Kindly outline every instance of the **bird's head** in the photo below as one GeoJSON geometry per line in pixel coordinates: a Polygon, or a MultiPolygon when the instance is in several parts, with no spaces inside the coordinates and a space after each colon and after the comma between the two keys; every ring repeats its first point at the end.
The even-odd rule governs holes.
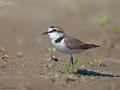
{"type": "Polygon", "coordinates": [[[64,33],[63,29],[59,26],[50,26],[48,29],[48,31],[43,33],[42,35],[48,34],[50,39],[54,39],[64,35],[64,33]]]}

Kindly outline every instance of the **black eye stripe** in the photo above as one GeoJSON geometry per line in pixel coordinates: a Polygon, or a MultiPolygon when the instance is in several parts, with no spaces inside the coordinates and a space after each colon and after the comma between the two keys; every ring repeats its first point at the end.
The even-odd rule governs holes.
{"type": "Polygon", "coordinates": [[[52,32],[57,32],[57,30],[55,29],[53,29],[52,32]]]}
{"type": "Polygon", "coordinates": [[[55,29],[52,29],[54,30],[47,32],[49,33],[56,32],[60,32],[61,34],[61,32],[55,29]]]}
{"type": "Polygon", "coordinates": [[[49,33],[56,32],[56,29],[52,29],[54,30],[47,32],[49,33]]]}

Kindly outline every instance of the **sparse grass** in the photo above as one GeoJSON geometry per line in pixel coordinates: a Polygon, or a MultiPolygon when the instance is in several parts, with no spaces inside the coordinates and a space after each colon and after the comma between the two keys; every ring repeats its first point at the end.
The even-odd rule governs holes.
{"type": "Polygon", "coordinates": [[[116,0],[109,0],[108,5],[108,7],[112,10],[114,10],[116,6],[117,3],[116,0]]]}
{"type": "Polygon", "coordinates": [[[98,57],[97,59],[97,63],[100,65],[102,62],[102,58],[98,57]]]}
{"type": "Polygon", "coordinates": [[[80,10],[82,11],[81,14],[86,15],[88,13],[89,9],[89,3],[88,5],[87,1],[83,0],[77,0],[78,5],[80,6],[80,10]]]}
{"type": "Polygon", "coordinates": [[[111,22],[112,23],[114,19],[113,17],[109,17],[104,15],[100,15],[98,21],[97,20],[96,25],[100,27],[101,29],[101,37],[102,41],[101,39],[102,42],[99,43],[103,44],[103,43],[107,46],[103,46],[105,47],[105,49],[109,50],[110,48],[114,46],[112,42],[114,42],[111,40],[113,40],[110,34],[111,34],[111,30],[112,30],[110,26],[111,22]]]}
{"type": "Polygon", "coordinates": [[[78,59],[77,58],[74,62],[74,68],[72,68],[69,66],[67,65],[63,67],[67,70],[67,73],[63,75],[61,74],[55,74],[54,77],[55,80],[53,81],[60,80],[65,80],[67,85],[71,82],[75,83],[79,81],[79,77],[77,75],[77,70],[80,69],[80,60],[78,59]]]}
{"type": "Polygon", "coordinates": [[[1,60],[0,61],[0,62],[4,63],[8,63],[8,58],[10,57],[7,53],[3,52],[4,50],[4,48],[0,47],[0,52],[2,52],[2,55],[0,55],[1,60]]]}
{"type": "Polygon", "coordinates": [[[74,68],[71,68],[71,67],[67,65],[63,67],[67,70],[66,74],[65,72],[61,72],[53,74],[54,73],[50,70],[54,67],[55,67],[55,63],[51,62],[49,62],[49,63],[45,65],[48,69],[49,72],[46,72],[44,75],[45,78],[50,78],[48,77],[52,75],[52,79],[51,80],[52,82],[56,82],[57,80],[62,81],[64,81],[62,80],[66,81],[66,84],[69,84],[69,82],[74,82],[79,81],[79,77],[75,74],[77,74],[77,70],[80,69],[80,60],[78,59],[77,58],[74,62],[74,68]]]}
{"type": "Polygon", "coordinates": [[[45,47],[41,49],[45,51],[47,52],[51,52],[56,51],[55,47],[53,46],[49,47],[51,48],[47,48],[45,47]]]}
{"type": "Polygon", "coordinates": [[[21,64],[22,68],[25,68],[25,64],[23,63],[21,64]]]}
{"type": "Polygon", "coordinates": [[[68,65],[64,66],[64,67],[68,72],[70,74],[76,74],[78,69],[80,68],[80,60],[78,59],[77,58],[74,62],[74,67],[72,68],[68,65]]]}
{"type": "Polygon", "coordinates": [[[69,66],[67,65],[63,67],[67,70],[67,73],[61,74],[55,74],[52,80],[54,82],[57,80],[61,81],[65,81],[68,86],[70,82],[71,82],[75,83],[79,81],[79,77],[77,75],[77,70],[80,69],[80,60],[78,59],[77,58],[74,62],[74,68],[72,68],[69,66]]]}
{"type": "Polygon", "coordinates": [[[92,65],[94,63],[91,61],[90,60],[89,65],[92,65]]]}
{"type": "Polygon", "coordinates": [[[118,27],[115,27],[114,31],[115,29],[115,32],[120,33],[120,26],[116,26],[118,27]]]}
{"type": "Polygon", "coordinates": [[[95,59],[94,60],[89,62],[89,65],[93,65],[97,64],[99,66],[105,66],[105,63],[104,65],[101,57],[99,57],[95,59]]]}
{"type": "Polygon", "coordinates": [[[5,52],[2,57],[2,58],[9,57],[5,52]]]}
{"type": "Polygon", "coordinates": [[[8,63],[8,58],[10,57],[7,53],[3,53],[3,55],[1,57],[2,61],[0,62],[4,63],[8,63]]]}
{"type": "MultiPolygon", "coordinates": [[[[48,61],[55,60],[56,61],[57,60],[57,56],[52,53],[56,51],[56,48],[53,46],[49,47],[51,48],[47,48],[45,47],[41,49],[46,52],[48,53],[46,53],[47,59],[48,61]]],[[[48,69],[49,73],[54,66],[55,66],[54,62],[49,62],[49,63],[45,65],[48,69]]]]}
{"type": "Polygon", "coordinates": [[[48,63],[46,66],[48,69],[50,73],[51,69],[56,65],[52,62],[48,63]]]}
{"type": "Polygon", "coordinates": [[[56,48],[53,46],[49,47],[51,48],[47,48],[45,47],[41,49],[46,52],[48,53],[46,53],[47,59],[48,61],[53,60],[58,61],[57,56],[52,53],[56,51],[56,48]]]}
{"type": "Polygon", "coordinates": [[[96,25],[101,27],[102,31],[103,34],[107,34],[107,32],[109,29],[109,25],[112,21],[113,23],[114,18],[112,17],[108,17],[104,15],[100,15],[99,18],[99,19],[96,23],[96,25]]]}
{"type": "Polygon", "coordinates": [[[70,16],[74,16],[75,12],[73,8],[69,7],[68,6],[67,11],[68,15],[70,16]]]}

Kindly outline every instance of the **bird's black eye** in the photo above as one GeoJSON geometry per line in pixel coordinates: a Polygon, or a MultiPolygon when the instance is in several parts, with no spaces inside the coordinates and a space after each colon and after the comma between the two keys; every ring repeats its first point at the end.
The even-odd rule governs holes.
{"type": "Polygon", "coordinates": [[[56,28],[53,26],[49,27],[52,28],[56,28]]]}

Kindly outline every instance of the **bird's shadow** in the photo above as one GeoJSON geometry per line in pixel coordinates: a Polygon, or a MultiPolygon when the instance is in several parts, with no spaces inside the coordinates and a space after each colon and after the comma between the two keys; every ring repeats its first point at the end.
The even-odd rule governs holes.
{"type": "Polygon", "coordinates": [[[89,71],[85,69],[86,70],[79,70],[81,69],[77,70],[77,74],[90,76],[96,76],[109,77],[120,77],[119,75],[106,74],[105,74],[98,72],[93,71],[89,71]]]}

